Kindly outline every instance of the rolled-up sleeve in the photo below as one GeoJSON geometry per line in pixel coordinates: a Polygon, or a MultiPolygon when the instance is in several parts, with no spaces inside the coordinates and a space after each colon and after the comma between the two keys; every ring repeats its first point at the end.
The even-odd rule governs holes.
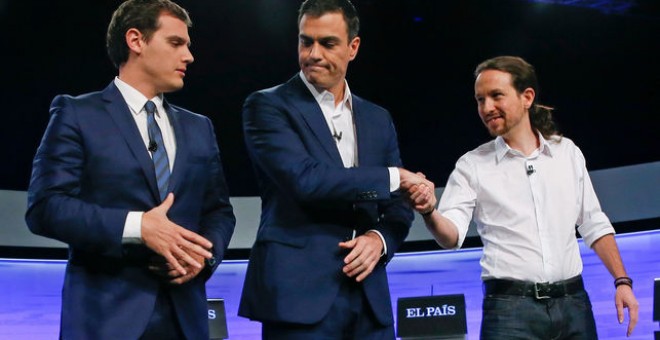
{"type": "Polygon", "coordinates": [[[476,202],[475,175],[473,167],[464,155],[457,161],[456,166],[450,176],[439,203],[438,210],[443,216],[453,222],[458,230],[458,241],[455,249],[460,248],[465,240],[476,202]]]}

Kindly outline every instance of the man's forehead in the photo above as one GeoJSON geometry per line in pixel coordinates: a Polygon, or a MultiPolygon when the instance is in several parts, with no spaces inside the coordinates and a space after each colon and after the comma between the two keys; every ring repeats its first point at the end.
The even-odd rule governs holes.
{"type": "Polygon", "coordinates": [[[318,16],[305,14],[303,15],[299,24],[299,30],[302,31],[304,27],[311,28],[315,28],[317,29],[321,28],[330,30],[333,29],[339,29],[348,32],[348,26],[341,12],[328,12],[318,16]]]}

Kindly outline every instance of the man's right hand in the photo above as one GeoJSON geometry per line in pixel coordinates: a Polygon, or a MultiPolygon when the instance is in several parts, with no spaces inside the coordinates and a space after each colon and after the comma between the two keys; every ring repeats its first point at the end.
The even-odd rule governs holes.
{"type": "Polygon", "coordinates": [[[167,218],[167,213],[174,201],[174,195],[170,192],[165,200],[158,206],[143,214],[141,229],[142,239],[145,245],[164,258],[170,266],[183,275],[187,274],[186,269],[179,263],[179,259],[193,266],[200,268],[203,266],[190,255],[196,254],[205,258],[211,258],[213,254],[209,251],[212,247],[212,243],[203,237],[174,223],[167,218]]]}
{"type": "Polygon", "coordinates": [[[435,208],[437,201],[434,193],[435,187],[434,183],[428,180],[424,174],[420,172],[414,173],[402,168],[399,168],[400,178],[400,188],[412,207],[420,213],[427,213],[435,208]]]}
{"type": "Polygon", "coordinates": [[[430,187],[428,184],[413,185],[407,192],[406,195],[408,198],[409,202],[414,209],[421,214],[426,215],[432,213],[435,209],[437,205],[437,199],[434,192],[434,187],[432,182],[430,187]]]}

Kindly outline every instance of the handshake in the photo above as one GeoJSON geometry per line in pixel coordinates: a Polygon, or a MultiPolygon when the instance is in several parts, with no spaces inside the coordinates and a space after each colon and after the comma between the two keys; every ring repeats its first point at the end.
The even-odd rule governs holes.
{"type": "Polygon", "coordinates": [[[400,181],[400,185],[399,189],[411,206],[418,212],[424,216],[428,216],[436,209],[437,199],[435,195],[435,187],[434,183],[426,179],[426,176],[422,172],[413,173],[403,168],[399,168],[400,181]]]}

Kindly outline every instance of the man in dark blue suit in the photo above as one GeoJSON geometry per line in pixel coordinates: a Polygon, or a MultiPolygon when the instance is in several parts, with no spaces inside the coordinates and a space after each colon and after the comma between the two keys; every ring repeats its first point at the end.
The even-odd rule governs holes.
{"type": "Polygon", "coordinates": [[[412,211],[401,198],[398,189],[405,181],[408,185],[423,182],[422,178],[402,169],[397,139],[392,119],[386,110],[351,93],[345,79],[348,63],[356,57],[360,43],[358,35],[359,20],[355,8],[348,0],[308,0],[302,4],[299,14],[299,63],[302,71],[283,85],[253,93],[245,101],[243,114],[246,143],[260,186],[262,202],[262,214],[256,241],[252,249],[238,314],[262,322],[263,339],[383,339],[394,338],[392,309],[385,266],[406,238],[413,218],[412,211]]]}
{"type": "Polygon", "coordinates": [[[235,219],[229,198],[213,126],[209,119],[168,103],[162,95],[182,88],[187,66],[193,62],[188,31],[191,22],[185,9],[168,0],[128,0],[117,9],[108,28],[107,41],[108,52],[120,74],[104,90],[75,97],[57,95],[51,106],[51,119],[35,156],[28,194],[27,224],[32,232],[62,241],[70,246],[63,290],[60,337],[66,339],[208,339],[208,328],[205,283],[223,257],[234,229],[235,219]]]}

